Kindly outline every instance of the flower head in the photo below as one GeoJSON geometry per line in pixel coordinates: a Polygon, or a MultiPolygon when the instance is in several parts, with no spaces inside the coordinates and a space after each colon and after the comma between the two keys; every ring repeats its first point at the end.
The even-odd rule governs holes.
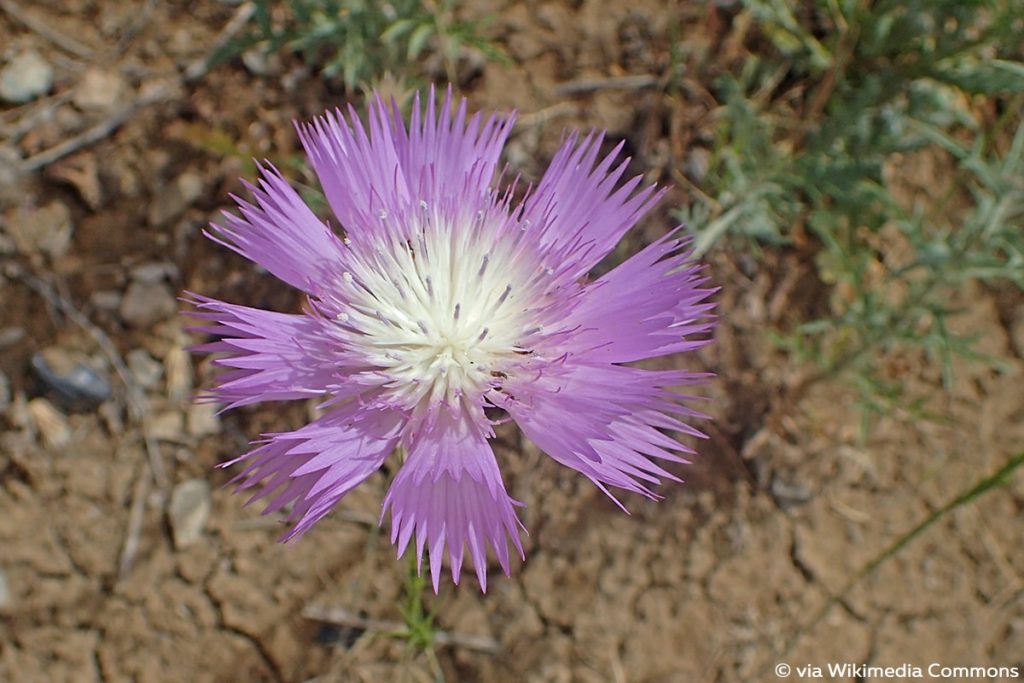
{"type": "Polygon", "coordinates": [[[212,227],[210,236],[307,294],[308,305],[300,315],[271,312],[193,295],[192,302],[216,339],[198,349],[223,354],[215,363],[225,368],[208,397],[232,407],[270,400],[322,398],[323,416],[293,432],[271,434],[248,453],[223,465],[247,463],[234,482],[268,502],[266,513],[286,508],[294,525],[283,540],[302,535],[350,491],[371,476],[397,448],[406,454],[383,502],[382,517],[390,510],[392,539],[400,556],[414,539],[419,561],[427,548],[434,589],[438,588],[445,548],[456,583],[467,551],[484,590],[487,545],[509,573],[508,539],[522,557],[517,502],[507,494],[489,440],[495,433],[486,408],[501,408],[547,455],[585,475],[608,494],[611,486],[655,497],[649,487],[673,476],[659,462],[684,462],[689,449],[668,432],[703,436],[681,419],[700,416],[677,389],[700,382],[703,376],[679,370],[655,371],[624,365],[704,346],[713,324],[707,282],[676,233],[666,235],[596,280],[586,277],[660,197],[636,177],[619,186],[627,164],[619,158],[621,146],[601,157],[601,135],[567,138],[538,185],[517,204],[512,191],[493,189],[500,154],[514,118],[468,116],[464,100],[455,107],[450,93],[438,109],[433,90],[424,108],[416,99],[408,127],[395,106],[374,100],[365,127],[354,111],[329,113],[297,129],[342,233],[320,221],[275,168],[265,166],[249,201],[238,199],[239,213],[212,227]]]}

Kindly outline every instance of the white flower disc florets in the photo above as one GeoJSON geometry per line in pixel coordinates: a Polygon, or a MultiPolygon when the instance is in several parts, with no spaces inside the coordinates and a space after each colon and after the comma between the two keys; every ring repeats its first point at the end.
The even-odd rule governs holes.
{"type": "Polygon", "coordinates": [[[358,331],[362,357],[390,380],[384,386],[409,409],[455,403],[464,395],[481,396],[489,390],[511,362],[529,351],[523,344],[541,330],[530,314],[530,306],[543,291],[539,280],[551,272],[529,260],[518,237],[493,228],[484,212],[458,223],[425,209],[422,223],[410,231],[394,231],[414,237],[382,244],[371,255],[361,254],[351,262],[352,269],[342,274],[343,299],[348,304],[338,318],[341,323],[358,331]]]}

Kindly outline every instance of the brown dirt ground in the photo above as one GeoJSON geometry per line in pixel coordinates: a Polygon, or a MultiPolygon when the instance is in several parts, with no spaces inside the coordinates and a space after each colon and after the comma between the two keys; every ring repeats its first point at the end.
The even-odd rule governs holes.
{"type": "MultiPolygon", "coordinates": [[[[864,437],[852,391],[834,382],[792,393],[806,371],[775,350],[763,333],[828,300],[798,254],[771,251],[757,262],[723,250],[708,257],[721,291],[717,343],[685,363],[719,373],[708,392],[714,423],[684,486],[665,487],[663,502],[628,501],[633,515],[625,516],[582,478],[560,468],[508,429],[496,445],[511,495],[526,502],[527,560],[508,579],[495,575],[484,597],[471,579],[428,599],[444,631],[494,638],[496,652],[439,646],[436,663],[385,634],[326,627],[302,615],[309,605],[340,607],[370,618],[397,620],[403,573],[384,534],[371,532],[383,493],[383,476],[369,481],[300,543],[278,545],[279,520],[262,518],[222,487],[229,474],[212,468],[260,432],[298,426],[307,407],[252,407],[210,424],[187,395],[210,378],[206,361],[181,362],[191,340],[175,314],[129,328],[116,311],[138,265],[171,263],[168,285],[253,305],[295,310],[299,299],[250,265],[201,238],[200,229],[227,203],[250,156],[294,159],[298,146],[289,124],[341,101],[343,95],[288,57],[268,76],[255,76],[237,63],[221,66],[137,112],[96,143],[24,177],[0,179],[0,216],[9,233],[17,215],[59,199],[72,210],[72,248],[64,254],[20,253],[10,238],[0,242],[0,369],[10,378],[14,398],[0,417],[0,578],[0,681],[430,681],[437,666],[448,681],[661,682],[774,680],[774,662],[1024,666],[1024,476],[948,516],[814,621],[814,616],[862,565],[947,499],[995,468],[1024,444],[1024,302],[1018,293],[972,290],[960,294],[971,306],[957,324],[981,333],[983,350],[1001,360],[997,368],[961,363],[952,390],[944,393],[937,368],[912,353],[886,359],[889,369],[928,408],[928,420],[897,412],[880,419],[864,437]],[[45,418],[27,365],[33,351],[51,346],[82,353],[113,378],[110,359],[89,335],[27,285],[26,272],[48,283],[110,337],[119,355],[145,348],[166,370],[144,397],[158,465],[154,471],[137,422],[128,414],[122,385],[100,410],[45,418]],[[213,483],[212,511],[200,542],[178,549],[172,541],[166,510],[173,486],[196,477],[213,483]],[[135,516],[140,531],[130,567],[119,569],[135,516]],[[180,189],[198,178],[201,189],[182,198],[180,189]]],[[[461,87],[476,108],[518,109],[523,114],[506,156],[514,171],[537,179],[565,127],[602,128],[627,141],[636,171],[678,187],[631,244],[665,231],[670,207],[690,200],[683,170],[694,151],[712,142],[715,102],[700,81],[707,60],[736,59],[738,28],[712,3],[593,0],[562,2],[476,2],[472,12],[495,15],[492,30],[513,64],[488,64],[467,75],[461,87]],[[603,88],[565,95],[567,82],[665,71],[678,33],[685,76],[679,90],[603,88]]],[[[78,134],[202,58],[236,8],[227,2],[42,0],[19,5],[90,50],[80,56],[0,10],[0,62],[26,47],[36,48],[57,70],[53,93],[31,104],[0,108],[0,153],[24,159],[78,134]],[[95,112],[68,100],[90,67],[121,75],[128,86],[110,110],[95,112]]]]}

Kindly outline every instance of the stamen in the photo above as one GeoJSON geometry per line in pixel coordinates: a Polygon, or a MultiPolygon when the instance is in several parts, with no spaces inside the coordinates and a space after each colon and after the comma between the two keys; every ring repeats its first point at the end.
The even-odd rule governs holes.
{"type": "Polygon", "coordinates": [[[454,308],[454,321],[458,321],[460,316],[461,304],[457,303],[454,308]]]}
{"type": "Polygon", "coordinates": [[[512,289],[511,284],[506,286],[504,291],[500,297],[497,303],[498,306],[502,305],[511,293],[512,289]]]}
{"type": "Polygon", "coordinates": [[[482,264],[478,273],[478,277],[482,277],[486,271],[489,261],[489,256],[485,255],[482,260],[482,264]]]}

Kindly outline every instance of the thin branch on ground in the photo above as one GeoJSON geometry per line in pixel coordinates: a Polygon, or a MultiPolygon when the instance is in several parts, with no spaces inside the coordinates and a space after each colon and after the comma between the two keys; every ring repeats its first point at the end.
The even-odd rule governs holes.
{"type": "Polygon", "coordinates": [[[60,159],[107,137],[143,108],[159,103],[170,101],[175,97],[178,90],[178,82],[160,84],[147,90],[132,102],[119,109],[108,117],[83,132],[26,159],[20,163],[18,169],[23,174],[28,174],[39,170],[60,159]]]}
{"type": "Polygon", "coordinates": [[[241,4],[233,16],[212,42],[204,57],[195,61],[187,67],[182,80],[187,83],[197,80],[206,74],[212,66],[213,58],[227,43],[231,41],[250,19],[255,11],[256,7],[252,1],[241,4]]]}
{"type": "MultiPolygon", "coordinates": [[[[374,632],[396,634],[404,633],[407,628],[405,623],[395,621],[364,618],[344,608],[339,608],[316,604],[310,604],[303,609],[302,616],[306,619],[374,632]]],[[[499,643],[494,639],[489,637],[454,633],[437,629],[433,634],[433,640],[435,644],[459,647],[494,655],[499,649],[499,643]]]]}
{"type": "MultiPolygon", "coordinates": [[[[205,75],[212,65],[213,57],[222,46],[232,39],[251,17],[255,7],[253,3],[247,2],[238,8],[235,14],[218,36],[204,57],[193,62],[179,78],[165,81],[145,89],[134,101],[120,108],[105,119],[82,132],[26,159],[18,165],[19,173],[26,174],[35,172],[62,158],[109,136],[142,109],[156,104],[174,101],[183,85],[194,82],[205,75]]],[[[0,0],[0,4],[12,2],[10,0],[0,0]]]]}
{"type": "Polygon", "coordinates": [[[559,97],[603,90],[635,90],[651,88],[657,86],[662,81],[657,77],[650,75],[631,75],[626,76],[599,78],[590,78],[578,79],[559,84],[554,90],[554,94],[559,97]]]}
{"type": "Polygon", "coordinates": [[[141,466],[133,490],[131,507],[129,513],[128,523],[118,565],[117,581],[120,581],[127,577],[133,565],[138,548],[143,524],[146,501],[149,495],[152,477],[151,470],[141,466]]]}
{"type": "Polygon", "coordinates": [[[64,51],[75,56],[85,60],[92,60],[94,55],[93,49],[58,31],[45,20],[35,16],[13,0],[0,0],[0,9],[32,31],[38,34],[64,51]]]}

